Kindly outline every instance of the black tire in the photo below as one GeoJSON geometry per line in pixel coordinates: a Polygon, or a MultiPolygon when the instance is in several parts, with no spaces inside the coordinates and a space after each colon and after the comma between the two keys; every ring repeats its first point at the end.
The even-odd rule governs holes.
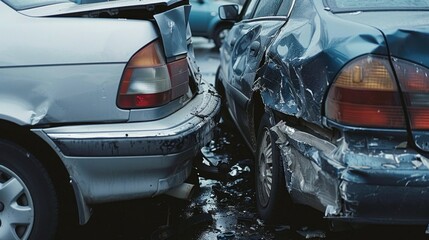
{"type": "Polygon", "coordinates": [[[213,34],[213,37],[212,37],[215,44],[216,49],[219,49],[221,46],[231,27],[231,26],[226,24],[222,24],[218,26],[217,26],[213,34]]]}
{"type": "Polygon", "coordinates": [[[256,201],[258,212],[262,219],[268,223],[276,223],[281,219],[286,220],[287,218],[286,214],[290,212],[292,207],[292,202],[290,199],[286,189],[285,180],[279,150],[275,143],[275,139],[270,130],[272,126],[269,120],[269,116],[266,112],[262,118],[260,124],[257,137],[257,151],[255,169],[256,201]]]}
{"type": "Polygon", "coordinates": [[[28,239],[32,240],[47,239],[53,239],[58,223],[58,203],[56,194],[52,183],[46,171],[39,161],[31,154],[26,151],[22,148],[10,142],[0,139],[0,239],[28,239]]]}

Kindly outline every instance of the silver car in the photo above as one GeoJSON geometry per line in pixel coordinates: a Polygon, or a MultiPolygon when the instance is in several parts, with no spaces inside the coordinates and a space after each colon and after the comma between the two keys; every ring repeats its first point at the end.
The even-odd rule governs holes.
{"type": "Polygon", "coordinates": [[[186,197],[188,187],[183,184],[190,174],[194,159],[201,147],[211,139],[220,105],[219,98],[211,86],[202,80],[194,59],[188,20],[190,9],[188,2],[180,0],[110,1],[90,4],[61,0],[0,0],[0,235],[0,239],[50,239],[54,237],[60,217],[73,213],[77,214],[80,224],[85,224],[90,216],[90,206],[99,203],[169,194],[181,197],[186,197]]]}

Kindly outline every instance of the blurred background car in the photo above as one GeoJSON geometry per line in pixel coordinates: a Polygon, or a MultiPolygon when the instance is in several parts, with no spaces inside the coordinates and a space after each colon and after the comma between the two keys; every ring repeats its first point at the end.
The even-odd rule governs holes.
{"type": "Polygon", "coordinates": [[[291,222],[301,213],[296,212],[295,203],[310,206],[324,214],[326,218],[334,222],[401,224],[418,224],[427,225],[429,221],[429,131],[429,49],[425,46],[429,39],[429,5],[427,1],[389,1],[328,0],[324,1],[299,0],[251,0],[244,8],[241,16],[232,5],[221,7],[220,15],[224,18],[238,21],[231,29],[220,50],[220,65],[215,83],[216,88],[223,98],[224,118],[232,121],[250,147],[255,157],[255,174],[257,205],[261,217],[267,221],[275,221],[280,214],[291,222]]]}
{"type": "Polygon", "coordinates": [[[219,17],[218,10],[220,6],[227,4],[231,4],[231,2],[219,0],[189,0],[192,7],[191,10],[189,22],[193,36],[204,37],[213,40],[216,48],[219,48],[223,40],[226,36],[233,23],[234,22],[222,20],[219,17]]]}
{"type": "Polygon", "coordinates": [[[58,227],[68,227],[70,223],[86,224],[91,216],[91,207],[96,204],[123,200],[153,197],[163,194],[186,199],[192,190],[192,185],[184,183],[193,169],[193,163],[201,148],[212,138],[220,103],[219,98],[212,87],[202,79],[196,65],[186,13],[190,12],[190,5],[185,1],[112,1],[89,4],[78,4],[74,2],[61,0],[1,0],[0,5],[0,31],[4,33],[0,39],[0,128],[0,239],[53,239],[58,227]]]}

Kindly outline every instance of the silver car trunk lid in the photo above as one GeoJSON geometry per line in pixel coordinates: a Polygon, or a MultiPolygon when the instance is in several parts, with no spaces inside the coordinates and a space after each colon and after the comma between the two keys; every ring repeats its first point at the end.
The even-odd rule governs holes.
{"type": "Polygon", "coordinates": [[[162,37],[165,53],[167,59],[173,59],[177,56],[186,54],[188,50],[187,45],[187,41],[191,36],[188,26],[189,15],[191,6],[187,4],[187,1],[179,0],[149,0],[145,1],[133,0],[121,0],[119,1],[109,1],[90,4],[77,4],[73,2],[69,2],[44,6],[20,11],[24,15],[35,17],[78,17],[101,18],[119,18],[134,19],[155,20],[159,28],[162,37]]]}

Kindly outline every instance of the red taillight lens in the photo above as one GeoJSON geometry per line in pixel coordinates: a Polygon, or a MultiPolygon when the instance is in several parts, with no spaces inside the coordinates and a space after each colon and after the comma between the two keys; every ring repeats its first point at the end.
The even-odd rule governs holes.
{"type": "Polygon", "coordinates": [[[128,63],[124,71],[121,81],[117,103],[120,108],[129,109],[154,107],[166,104],[172,100],[181,96],[188,90],[189,72],[186,58],[182,58],[170,63],[166,63],[163,55],[163,51],[159,42],[155,41],[142,49],[133,56],[128,63]]]}
{"type": "Polygon", "coordinates": [[[371,56],[365,56],[354,60],[345,66],[341,71],[329,91],[325,106],[326,117],[334,121],[342,124],[363,127],[392,128],[406,128],[404,114],[399,94],[389,62],[387,58],[371,56]]]}
{"type": "Polygon", "coordinates": [[[189,87],[189,76],[188,63],[185,57],[182,59],[178,60],[168,64],[168,68],[171,79],[172,84],[171,99],[175,99],[181,96],[186,93],[189,87]]]}
{"type": "Polygon", "coordinates": [[[411,129],[416,130],[429,130],[429,69],[413,63],[398,59],[394,59],[393,63],[405,100],[410,120],[411,129]]]}

